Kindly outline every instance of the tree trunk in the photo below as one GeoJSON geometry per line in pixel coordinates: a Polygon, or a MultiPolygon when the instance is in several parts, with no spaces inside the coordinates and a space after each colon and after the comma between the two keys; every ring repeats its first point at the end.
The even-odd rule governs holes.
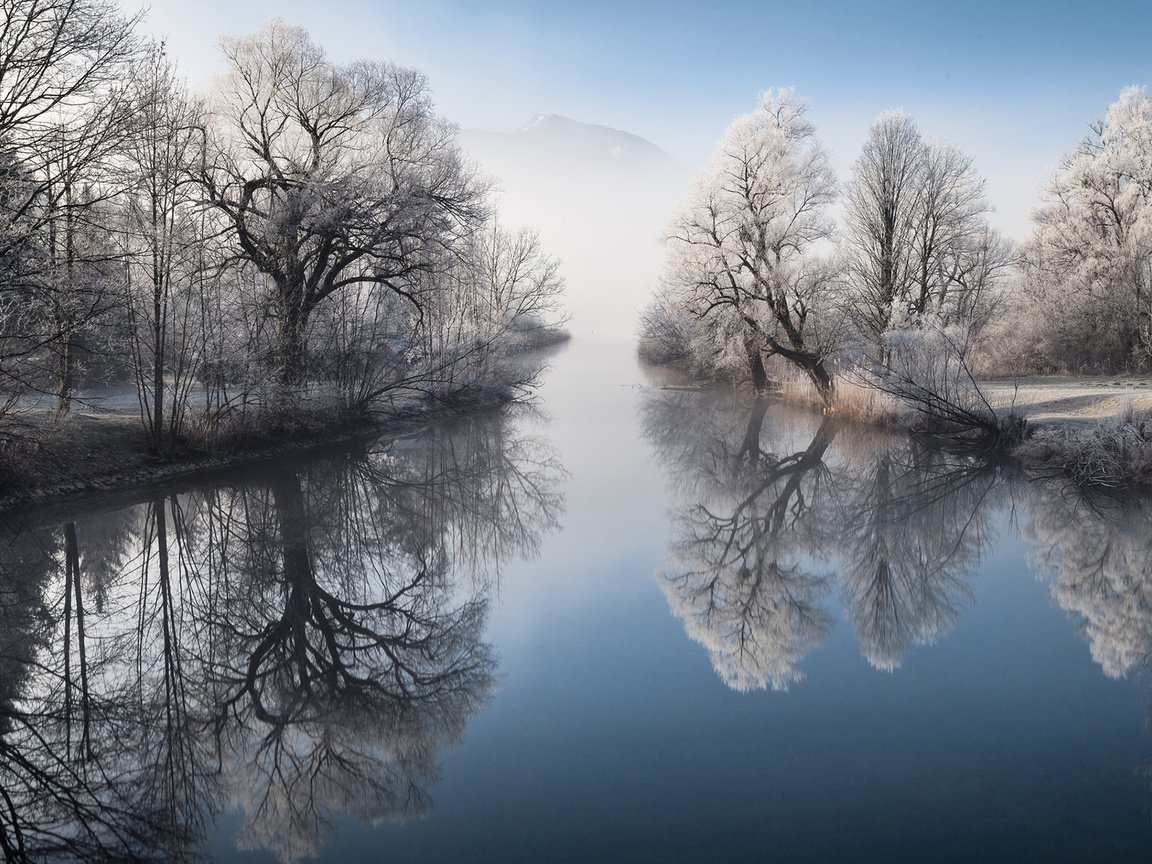
{"type": "Polygon", "coordinates": [[[831,407],[834,395],[834,387],[832,378],[826,369],[823,359],[815,359],[805,368],[806,372],[818,391],[826,411],[831,407]]]}
{"type": "Polygon", "coordinates": [[[61,414],[69,414],[74,388],[72,355],[72,339],[71,334],[66,324],[62,324],[58,331],[58,341],[57,358],[58,364],[57,387],[57,411],[61,414]]]}
{"type": "Polygon", "coordinates": [[[764,365],[761,351],[758,349],[753,349],[750,358],[750,367],[753,386],[757,391],[762,391],[767,388],[768,380],[764,365]]]}
{"type": "Polygon", "coordinates": [[[307,369],[307,340],[306,336],[310,309],[301,302],[294,291],[282,292],[282,308],[277,337],[278,341],[277,349],[278,377],[279,383],[283,385],[297,385],[304,381],[307,369]]]}
{"type": "Polygon", "coordinates": [[[75,284],[75,234],[72,191],[71,181],[66,179],[64,185],[64,197],[66,208],[64,216],[64,284],[54,286],[58,292],[62,292],[65,302],[61,303],[57,298],[58,306],[61,310],[59,335],[60,345],[58,353],[59,367],[57,402],[58,411],[63,414],[70,411],[74,387],[73,333],[75,311],[72,307],[75,284]]]}
{"type": "Polygon", "coordinates": [[[163,317],[164,313],[162,291],[155,265],[153,271],[153,343],[152,347],[153,425],[152,431],[153,448],[157,455],[161,455],[163,447],[164,423],[164,358],[165,350],[164,339],[165,331],[163,317]]]}

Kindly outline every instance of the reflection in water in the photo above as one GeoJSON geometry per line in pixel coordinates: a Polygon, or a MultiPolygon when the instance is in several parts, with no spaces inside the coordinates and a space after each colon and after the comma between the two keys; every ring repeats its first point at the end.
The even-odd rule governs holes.
{"type": "Polygon", "coordinates": [[[996,471],[971,460],[927,448],[914,441],[837,427],[833,420],[775,410],[769,414],[765,402],[723,393],[695,394],[657,390],[643,404],[643,429],[672,476],[676,495],[671,556],[675,568],[661,576],[665,593],[691,638],[705,646],[718,674],[733,689],[785,688],[804,677],[799,665],[806,655],[829,636],[834,620],[824,603],[836,585],[868,661],[878,669],[895,670],[910,647],[931,643],[953,626],[969,597],[967,577],[991,543],[990,504],[999,485],[996,471]]]}
{"type": "Polygon", "coordinates": [[[1030,501],[1030,518],[1024,530],[1034,544],[1033,559],[1038,570],[1052,577],[1051,594],[1060,607],[1081,621],[1093,658],[1109,677],[1123,677],[1152,655],[1152,512],[1145,498],[1125,503],[1085,499],[1055,488],[1040,487],[1030,501]]]}
{"type": "MultiPolygon", "coordinates": [[[[722,412],[708,412],[708,420],[683,429],[691,434],[675,440],[676,449],[663,455],[684,458],[684,482],[695,488],[694,502],[675,514],[673,556],[678,569],[663,576],[664,590],[674,611],[684,622],[690,636],[705,646],[719,675],[732,687],[743,690],[771,685],[780,690],[801,676],[796,664],[830,631],[831,617],[818,604],[827,589],[827,579],[812,573],[806,560],[813,529],[819,527],[812,511],[827,476],[821,459],[835,432],[829,421],[821,425],[806,448],[783,456],[763,450],[764,403],[757,402],[744,426],[724,421],[736,419],[722,412]]],[[[679,394],[646,404],[646,427],[654,437],[678,426],[687,396],[679,394]]]]}
{"type": "Polygon", "coordinates": [[[879,670],[895,670],[911,647],[932,644],[955,624],[969,597],[967,578],[991,544],[990,509],[987,505],[997,483],[997,474],[980,463],[954,457],[910,439],[898,440],[868,440],[865,447],[846,448],[843,462],[834,470],[836,502],[830,519],[836,527],[828,542],[840,563],[845,606],[869,663],[879,670]]]}
{"type": "Polygon", "coordinates": [[[504,559],[535,553],[542,535],[557,526],[561,470],[543,443],[511,433],[501,418],[491,416],[437,428],[419,437],[296,467],[280,467],[241,483],[154,496],[131,508],[12,532],[0,546],[0,842],[7,860],[172,860],[192,856],[212,819],[225,810],[243,811],[242,846],[273,849],[283,861],[317,853],[335,816],[350,813],[365,820],[400,819],[424,811],[439,752],[452,745],[492,689],[494,660],[482,633],[488,596],[504,559]]]}

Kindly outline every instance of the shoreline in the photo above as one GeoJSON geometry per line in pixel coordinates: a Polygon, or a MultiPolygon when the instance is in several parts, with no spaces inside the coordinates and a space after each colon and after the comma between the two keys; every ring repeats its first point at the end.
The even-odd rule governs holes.
{"type": "Polygon", "coordinates": [[[7,519],[22,508],[45,508],[99,505],[102,501],[136,497],[152,488],[180,482],[189,483],[215,475],[250,469],[279,459],[319,455],[331,449],[342,449],[359,442],[368,443],[384,438],[397,438],[412,435],[433,424],[499,410],[514,400],[506,395],[461,407],[457,404],[432,402],[419,408],[407,408],[384,417],[334,424],[331,428],[266,445],[242,446],[229,453],[198,452],[165,462],[142,447],[143,434],[138,419],[117,415],[78,415],[67,422],[84,425],[90,433],[97,430],[100,445],[117,442],[120,446],[104,454],[111,458],[101,462],[75,461],[66,443],[38,463],[23,466],[27,471],[51,473],[51,462],[59,459],[73,462],[73,477],[55,482],[31,483],[13,490],[0,491],[0,519],[7,519]]]}
{"type": "MultiPolygon", "coordinates": [[[[1024,421],[1023,437],[1005,439],[990,450],[1040,478],[1061,477],[1081,488],[1148,494],[1152,489],[1152,377],[1131,375],[1042,375],[1017,379],[985,378],[976,382],[991,408],[1002,421],[1014,416],[1024,421]]],[[[907,421],[916,416],[914,408],[903,407],[886,394],[857,387],[845,403],[833,407],[832,414],[840,420],[933,441],[943,450],[955,449],[947,439],[929,431],[919,431],[907,421]]],[[[697,377],[677,364],[654,364],[641,357],[640,361],[649,373],[664,373],[665,380],[656,385],[662,389],[686,390],[725,387],[748,393],[737,384],[697,377]]],[[[820,413],[823,407],[810,391],[807,382],[782,381],[760,397],[820,413]]],[[[960,440],[958,449],[969,452],[960,440]]]]}
{"type": "Polygon", "coordinates": [[[219,448],[187,451],[173,460],[162,460],[149,451],[139,416],[122,413],[75,412],[60,420],[47,410],[22,428],[34,442],[25,455],[10,447],[6,455],[0,450],[0,519],[8,518],[20,507],[41,508],[129,496],[152,487],[248,468],[282,458],[316,454],[362,441],[411,435],[430,425],[499,410],[517,400],[516,390],[532,381],[546,366],[547,361],[571,341],[571,333],[562,329],[538,331],[511,355],[515,362],[537,367],[522,380],[515,377],[502,384],[491,382],[439,398],[425,397],[390,406],[387,410],[370,410],[297,435],[258,428],[249,431],[248,439],[219,448]]]}

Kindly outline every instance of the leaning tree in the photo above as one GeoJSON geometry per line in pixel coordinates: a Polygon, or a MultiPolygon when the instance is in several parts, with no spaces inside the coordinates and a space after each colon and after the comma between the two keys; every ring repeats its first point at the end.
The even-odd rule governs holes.
{"type": "Polygon", "coordinates": [[[698,178],[692,198],[672,227],[666,281],[681,303],[706,324],[715,344],[696,349],[721,353],[736,345],[744,353],[755,386],[765,386],[764,356],[778,355],[804,372],[827,405],[832,399],[833,383],[828,361],[834,345],[828,319],[820,314],[829,308],[838,283],[836,270],[814,253],[818,243],[831,235],[833,225],[829,212],[837,187],[825,153],[816,142],[814,128],[806,117],[806,103],[787,91],[765,92],[756,111],[738,118],[729,128],[710,166],[698,178]]]}

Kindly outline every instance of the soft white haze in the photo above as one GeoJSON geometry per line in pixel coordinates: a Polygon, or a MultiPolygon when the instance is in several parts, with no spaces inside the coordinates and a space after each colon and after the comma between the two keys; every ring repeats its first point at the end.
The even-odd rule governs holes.
{"type": "Polygon", "coordinates": [[[618,337],[633,336],[639,308],[645,303],[662,258],[661,238],[669,215],[685,191],[692,172],[649,141],[610,128],[580,123],[557,115],[541,115],[512,134],[464,129],[460,142],[482,169],[497,179],[502,218],[514,225],[530,225],[540,232],[543,245],[561,258],[569,287],[566,299],[574,330],[618,337]]]}

